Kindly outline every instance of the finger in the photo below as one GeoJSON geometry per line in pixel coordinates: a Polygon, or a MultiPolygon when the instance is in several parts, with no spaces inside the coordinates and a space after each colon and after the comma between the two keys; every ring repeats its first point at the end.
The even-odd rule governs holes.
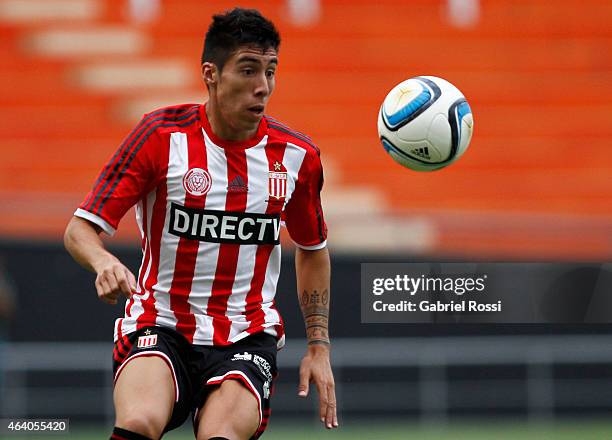
{"type": "Polygon", "coordinates": [[[136,281],[135,277],[132,273],[132,272],[126,269],[126,272],[127,276],[131,291],[132,292],[136,291],[136,281]]]}
{"type": "Polygon", "coordinates": [[[326,418],[329,399],[328,401],[327,387],[318,382],[317,383],[317,387],[319,395],[320,413],[320,419],[322,423],[326,423],[326,418]]]}
{"type": "Polygon", "coordinates": [[[337,414],[337,404],[334,408],[333,417],[333,426],[337,428],[339,426],[337,414]]]}
{"type": "Polygon", "coordinates": [[[129,298],[131,295],[132,290],[129,284],[129,281],[124,277],[122,278],[117,280],[120,292],[121,293],[125,296],[129,298]]]}
{"type": "Polygon", "coordinates": [[[109,271],[104,274],[102,280],[106,282],[110,290],[106,293],[113,293],[116,297],[116,293],[120,290],[117,278],[113,272],[109,270],[109,271]]]}
{"type": "Polygon", "coordinates": [[[338,427],[336,410],[337,404],[336,406],[335,387],[333,383],[328,386],[328,403],[326,419],[326,424],[327,428],[338,427]]]}
{"type": "Polygon", "coordinates": [[[96,279],[95,284],[96,289],[99,299],[104,299],[104,291],[99,279],[96,279]]]}
{"type": "Polygon", "coordinates": [[[101,299],[105,299],[110,291],[109,285],[108,284],[102,277],[98,277],[97,283],[99,287],[99,295],[101,299]]]}
{"type": "Polygon", "coordinates": [[[115,300],[117,296],[115,282],[114,277],[106,275],[102,275],[100,278],[100,282],[103,292],[103,297],[107,299],[115,300]]]}
{"type": "Polygon", "coordinates": [[[300,368],[300,380],[298,388],[298,396],[301,397],[307,397],[309,390],[309,378],[310,376],[309,369],[305,368],[300,368]]]}
{"type": "Polygon", "coordinates": [[[116,304],[117,300],[116,299],[116,294],[114,294],[110,287],[110,285],[104,278],[100,277],[97,281],[97,285],[99,285],[98,294],[100,299],[105,302],[111,304],[116,304]]]}
{"type": "Polygon", "coordinates": [[[125,296],[130,297],[131,293],[131,289],[128,278],[126,272],[127,271],[125,268],[117,267],[115,270],[114,275],[121,294],[122,292],[125,296]]]}

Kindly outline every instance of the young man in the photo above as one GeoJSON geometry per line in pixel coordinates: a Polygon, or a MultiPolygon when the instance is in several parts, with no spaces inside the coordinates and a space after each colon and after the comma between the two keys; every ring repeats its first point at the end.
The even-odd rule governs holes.
{"type": "Polygon", "coordinates": [[[297,287],[307,329],[308,349],[301,363],[298,396],[305,397],[313,381],[320,396],[320,419],[327,428],[337,427],[334,381],[330,365],[328,329],[330,265],[320,195],[323,179],[318,150],[307,137],[263,114],[274,87],[280,39],[274,25],[256,11],[237,8],[214,18],[206,35],[201,72],[210,94],[206,105],[180,105],[148,113],[115,153],[66,229],[65,246],[78,263],[97,274],[95,285],[100,299],[114,305],[121,294],[128,297],[123,318],[116,320],[114,357],[116,426],[111,439],[159,439],[165,432],[181,425],[192,410],[197,440],[258,438],[265,429],[270,412],[269,399],[276,371],[276,350],[284,345],[283,323],[273,301],[280,268],[279,233],[282,219],[296,245],[297,287]],[[143,259],[137,279],[119,260],[105,249],[99,236],[102,231],[112,235],[125,212],[135,204],[142,237],[143,259]]]}

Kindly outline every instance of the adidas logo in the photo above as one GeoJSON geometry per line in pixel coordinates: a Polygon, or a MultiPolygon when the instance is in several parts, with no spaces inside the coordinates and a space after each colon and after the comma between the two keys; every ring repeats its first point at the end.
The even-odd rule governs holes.
{"type": "Polygon", "coordinates": [[[429,154],[428,147],[425,147],[421,148],[416,148],[410,151],[412,153],[420,157],[428,159],[432,159],[431,158],[429,154]]]}
{"type": "Polygon", "coordinates": [[[230,192],[246,192],[248,191],[248,187],[240,175],[238,175],[228,184],[227,189],[230,192]]]}

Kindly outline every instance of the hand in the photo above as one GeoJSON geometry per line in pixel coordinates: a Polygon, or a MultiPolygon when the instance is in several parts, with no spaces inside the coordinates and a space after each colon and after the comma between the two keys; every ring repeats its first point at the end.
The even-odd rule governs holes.
{"type": "Polygon", "coordinates": [[[102,301],[111,304],[117,304],[118,295],[122,294],[129,298],[131,297],[132,293],[136,288],[136,283],[135,278],[128,268],[123,265],[120,261],[113,257],[107,258],[97,264],[95,268],[97,275],[95,283],[98,296],[102,301]]]}
{"type": "Polygon", "coordinates": [[[329,345],[309,345],[307,353],[302,360],[300,367],[300,382],[298,390],[298,396],[303,397],[307,397],[309,390],[309,383],[314,382],[318,390],[320,403],[320,418],[322,423],[329,429],[338,427],[338,422],[336,408],[336,404],[335,387],[333,375],[329,359],[329,345]]]}

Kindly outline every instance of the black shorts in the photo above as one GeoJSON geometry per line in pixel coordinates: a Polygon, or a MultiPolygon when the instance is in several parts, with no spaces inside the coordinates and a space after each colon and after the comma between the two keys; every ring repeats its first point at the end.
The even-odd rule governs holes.
{"type": "Polygon", "coordinates": [[[232,379],[240,382],[257,398],[260,424],[252,439],[258,438],[267,426],[270,414],[270,398],[277,373],[276,362],[276,338],[266,333],[256,333],[229,346],[215,347],[190,344],[183,336],[173,330],[161,327],[147,327],[124,336],[115,343],[113,354],[113,370],[115,383],[124,366],[133,358],[155,356],[165,361],[172,373],[175,389],[175,403],[171,420],[165,429],[166,432],[182,425],[191,412],[196,419],[197,412],[203,405],[210,391],[225,380],[232,379]]]}

